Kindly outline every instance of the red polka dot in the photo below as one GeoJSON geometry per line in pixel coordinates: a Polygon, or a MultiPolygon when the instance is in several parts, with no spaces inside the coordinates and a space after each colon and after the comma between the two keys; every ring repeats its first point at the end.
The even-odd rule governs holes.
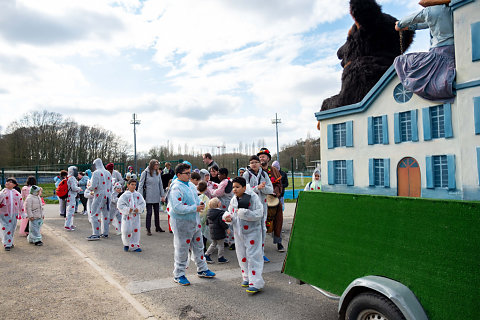
{"type": "Polygon", "coordinates": [[[96,230],[99,230],[99,227],[97,227],[96,230]]]}
{"type": "Polygon", "coordinates": [[[127,220],[130,220],[130,217],[127,217],[127,220]]]}
{"type": "Polygon", "coordinates": [[[244,273],[244,270],[242,268],[241,272],[244,273]]]}
{"type": "Polygon", "coordinates": [[[317,187],[318,191],[320,188],[321,187],[317,187]]]}
{"type": "Polygon", "coordinates": [[[138,229],[134,229],[134,232],[138,232],[138,229]]]}
{"type": "Polygon", "coordinates": [[[226,208],[225,204],[224,206],[223,204],[223,208],[226,208]]]}
{"type": "Polygon", "coordinates": [[[264,247],[264,244],[262,244],[262,247],[264,247]]]}
{"type": "Polygon", "coordinates": [[[69,200],[67,200],[67,203],[71,201],[69,200]]]}
{"type": "Polygon", "coordinates": [[[7,235],[10,235],[12,233],[9,231],[8,230],[7,235]]]}
{"type": "Polygon", "coordinates": [[[264,202],[266,203],[267,201],[265,198],[264,202]]]}
{"type": "Polygon", "coordinates": [[[235,210],[233,209],[235,208],[232,208],[232,212],[233,214],[235,210]]]}
{"type": "Polygon", "coordinates": [[[2,230],[5,230],[7,228],[3,227],[2,226],[2,230]]]}
{"type": "Polygon", "coordinates": [[[242,262],[246,262],[246,259],[245,256],[242,260],[242,262]]]}
{"type": "Polygon", "coordinates": [[[71,207],[74,208],[74,206],[71,207]]]}
{"type": "Polygon", "coordinates": [[[249,227],[246,225],[244,227],[245,230],[248,230],[249,227]]]}
{"type": "Polygon", "coordinates": [[[103,176],[103,174],[101,173],[102,178],[103,176]]]}
{"type": "Polygon", "coordinates": [[[9,244],[11,241],[11,239],[8,239],[9,244]]]}
{"type": "Polygon", "coordinates": [[[254,245],[255,243],[254,239],[253,241],[252,239],[250,242],[251,245],[254,245]]]}
{"type": "Polygon", "coordinates": [[[199,223],[198,228],[201,228],[201,225],[199,223]]]}
{"type": "Polygon", "coordinates": [[[10,198],[7,196],[6,199],[7,200],[10,198]]]}
{"type": "Polygon", "coordinates": [[[256,273],[253,269],[252,271],[252,275],[255,275],[256,273]]]}
{"type": "Polygon", "coordinates": [[[105,184],[105,182],[102,183],[105,184]]]}
{"type": "Polygon", "coordinates": [[[139,199],[138,195],[137,198],[138,199],[139,199]]]}
{"type": "Polygon", "coordinates": [[[98,216],[98,214],[94,215],[97,216],[98,216]]]}
{"type": "Polygon", "coordinates": [[[181,201],[181,198],[179,196],[178,201],[181,201]]]}
{"type": "Polygon", "coordinates": [[[184,205],[187,205],[185,202],[184,205]]]}
{"type": "Polygon", "coordinates": [[[201,240],[200,237],[197,237],[196,240],[197,242],[201,240]]]}
{"type": "Polygon", "coordinates": [[[4,214],[4,216],[8,216],[8,214],[4,214]]]}
{"type": "Polygon", "coordinates": [[[13,222],[11,221],[13,220],[9,220],[9,223],[13,222]]]}
{"type": "Polygon", "coordinates": [[[167,212],[169,212],[169,208],[167,208],[167,212]]]}
{"type": "Polygon", "coordinates": [[[110,180],[110,177],[106,178],[109,180],[110,180]]]}
{"type": "Polygon", "coordinates": [[[131,246],[132,247],[134,247],[133,243],[131,246]]]}
{"type": "Polygon", "coordinates": [[[187,239],[186,242],[188,245],[190,243],[190,239],[187,239]]]}
{"type": "Polygon", "coordinates": [[[311,189],[312,190],[314,190],[313,186],[311,189]]]}
{"type": "Polygon", "coordinates": [[[131,237],[131,234],[128,234],[128,237],[131,237]]]}
{"type": "Polygon", "coordinates": [[[18,204],[19,203],[15,203],[16,207],[18,204]]]}
{"type": "Polygon", "coordinates": [[[234,237],[232,237],[232,240],[234,240],[234,237]]]}
{"type": "Polygon", "coordinates": [[[249,206],[250,208],[251,204],[249,201],[249,206]]]}
{"type": "Polygon", "coordinates": [[[106,199],[106,196],[104,196],[104,199],[106,199]]]}
{"type": "Polygon", "coordinates": [[[99,197],[99,194],[96,194],[96,197],[99,197]]]}
{"type": "Polygon", "coordinates": [[[204,258],[203,254],[201,257],[201,260],[205,259],[204,258]]]}
{"type": "Polygon", "coordinates": [[[107,218],[103,219],[106,220],[107,220],[107,218]]]}

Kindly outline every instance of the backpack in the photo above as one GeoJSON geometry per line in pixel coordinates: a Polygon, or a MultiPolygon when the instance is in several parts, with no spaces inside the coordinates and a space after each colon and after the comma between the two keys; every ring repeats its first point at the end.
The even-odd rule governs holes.
{"type": "Polygon", "coordinates": [[[228,181],[226,188],[225,186],[225,193],[229,193],[232,192],[233,188],[233,184],[231,180],[229,178],[228,181]]]}
{"type": "Polygon", "coordinates": [[[56,195],[61,199],[66,199],[68,195],[68,185],[67,180],[65,177],[59,184],[56,189],[56,195]]]}

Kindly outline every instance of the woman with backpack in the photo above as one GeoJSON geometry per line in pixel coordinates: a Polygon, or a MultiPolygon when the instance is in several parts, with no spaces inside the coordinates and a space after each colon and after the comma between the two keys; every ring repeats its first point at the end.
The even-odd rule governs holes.
{"type": "Polygon", "coordinates": [[[165,202],[165,192],[163,186],[159,161],[155,159],[150,160],[148,168],[142,172],[140,179],[138,191],[142,194],[145,200],[147,213],[146,216],[146,227],[148,236],[152,236],[151,229],[152,208],[154,213],[155,231],[158,232],[165,232],[160,226],[159,209],[160,211],[160,201],[165,202]]]}

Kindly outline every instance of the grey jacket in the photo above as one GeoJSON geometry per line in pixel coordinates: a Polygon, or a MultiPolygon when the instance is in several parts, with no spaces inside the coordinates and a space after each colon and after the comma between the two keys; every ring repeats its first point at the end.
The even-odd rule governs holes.
{"type": "Polygon", "coordinates": [[[162,182],[161,175],[156,172],[151,177],[148,168],[142,172],[139,183],[138,192],[144,196],[146,203],[160,203],[161,197],[165,197],[165,193],[162,182]],[[145,185],[145,195],[143,191],[145,185]]]}

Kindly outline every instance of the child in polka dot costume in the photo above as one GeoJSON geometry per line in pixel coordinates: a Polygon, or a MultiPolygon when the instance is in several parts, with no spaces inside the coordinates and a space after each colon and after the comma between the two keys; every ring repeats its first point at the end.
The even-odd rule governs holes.
{"type": "Polygon", "coordinates": [[[111,174],[104,167],[101,159],[96,159],[93,163],[95,170],[92,175],[92,182],[90,189],[94,191],[94,196],[91,211],[90,221],[92,225],[92,235],[86,238],[90,241],[95,240],[99,240],[100,238],[101,219],[110,218],[110,209],[109,211],[112,188],[112,183],[111,174]]]}
{"type": "Polygon", "coordinates": [[[6,181],[5,188],[0,193],[0,235],[2,238],[2,242],[6,251],[10,251],[14,244],[14,233],[18,219],[22,218],[26,218],[26,214],[24,213],[23,202],[20,192],[19,192],[13,188],[18,185],[14,178],[8,178],[6,181]]]}
{"type": "Polygon", "coordinates": [[[119,198],[123,193],[122,183],[116,182],[113,187],[114,191],[113,190],[111,198],[110,215],[110,220],[117,233],[117,235],[122,233],[121,232],[121,224],[122,216],[117,207],[118,200],[119,198]]]}
{"type": "Polygon", "coordinates": [[[141,252],[140,243],[140,230],[141,224],[140,219],[140,215],[145,210],[146,206],[145,200],[141,194],[135,190],[137,183],[135,179],[130,179],[127,184],[127,190],[122,194],[118,200],[117,207],[122,215],[121,229],[122,235],[122,240],[124,247],[124,251],[127,251],[131,250],[137,252],[141,252]]]}
{"type": "Polygon", "coordinates": [[[313,173],[312,176],[312,181],[308,183],[307,184],[304,189],[304,191],[313,191],[320,192],[321,190],[321,174],[319,169],[317,168],[316,168],[313,173]]]}
{"type": "Polygon", "coordinates": [[[237,177],[233,179],[233,191],[235,195],[231,201],[227,212],[222,217],[227,223],[231,222],[233,226],[236,240],[236,252],[238,261],[241,268],[243,280],[241,286],[248,287],[246,291],[253,294],[257,292],[264,287],[264,281],[262,276],[264,263],[262,245],[262,234],[263,206],[257,194],[249,188],[247,191],[246,180],[242,177],[237,177]]]}
{"type": "Polygon", "coordinates": [[[190,165],[183,163],[174,168],[177,179],[172,183],[167,197],[168,201],[167,211],[171,217],[170,221],[174,236],[174,281],[179,284],[185,286],[190,284],[185,275],[185,270],[187,266],[188,256],[188,250],[191,248],[194,260],[197,266],[197,273],[199,277],[206,278],[211,278],[216,275],[208,269],[204,254],[204,248],[199,213],[205,209],[205,205],[199,199],[195,185],[189,181],[191,170],[190,165]]]}
{"type": "Polygon", "coordinates": [[[68,231],[73,231],[75,228],[73,224],[75,210],[76,202],[76,198],[78,194],[82,189],[78,187],[78,178],[77,180],[78,173],[78,169],[74,166],[70,166],[68,169],[67,186],[68,184],[68,195],[66,199],[66,215],[64,228],[68,231]]]}

